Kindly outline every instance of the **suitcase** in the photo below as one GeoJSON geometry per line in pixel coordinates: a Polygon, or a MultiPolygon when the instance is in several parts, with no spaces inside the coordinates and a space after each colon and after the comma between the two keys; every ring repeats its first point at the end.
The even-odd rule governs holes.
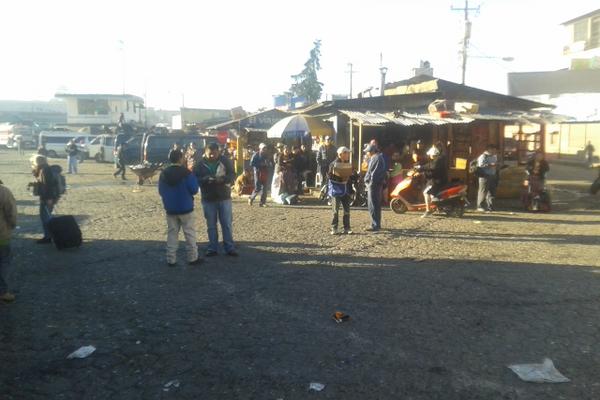
{"type": "Polygon", "coordinates": [[[81,231],[74,217],[69,215],[70,216],[64,216],[52,217],[48,223],[48,228],[52,241],[58,250],[77,247],[80,247],[82,243],[82,236],[81,231]]]}

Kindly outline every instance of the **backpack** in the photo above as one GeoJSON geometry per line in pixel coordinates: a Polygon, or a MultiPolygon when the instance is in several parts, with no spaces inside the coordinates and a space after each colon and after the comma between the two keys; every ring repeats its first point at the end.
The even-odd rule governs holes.
{"type": "Polygon", "coordinates": [[[474,176],[479,178],[484,176],[482,169],[482,168],[478,166],[478,159],[473,159],[469,164],[469,173],[474,176]]]}
{"type": "Polygon", "coordinates": [[[65,194],[66,190],[66,180],[62,172],[62,167],[58,165],[51,165],[50,168],[52,175],[54,179],[54,188],[55,192],[59,197],[65,194]]]}

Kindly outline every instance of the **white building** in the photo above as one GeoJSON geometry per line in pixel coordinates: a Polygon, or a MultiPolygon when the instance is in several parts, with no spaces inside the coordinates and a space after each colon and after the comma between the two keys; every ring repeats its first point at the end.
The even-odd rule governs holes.
{"type": "Polygon", "coordinates": [[[67,124],[71,125],[82,126],[107,125],[108,126],[118,124],[121,112],[127,122],[143,123],[143,116],[144,102],[142,98],[137,96],[126,94],[121,95],[109,94],[63,94],[61,93],[54,96],[65,101],[67,113],[67,124]]]}

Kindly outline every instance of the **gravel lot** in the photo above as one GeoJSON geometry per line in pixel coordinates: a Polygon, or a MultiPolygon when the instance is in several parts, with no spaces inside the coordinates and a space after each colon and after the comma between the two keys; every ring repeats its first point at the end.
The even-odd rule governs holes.
{"type": "MultiPolygon", "coordinates": [[[[220,256],[192,269],[185,264],[182,245],[179,266],[169,269],[164,260],[166,224],[155,184],[136,191],[133,176],[125,183],[113,180],[111,164],[81,163],[79,176],[68,176],[69,192],[56,209],[58,214],[74,214],[82,226],[84,245],[79,250],[63,252],[33,243],[40,234],[36,200],[24,189],[30,177],[27,158],[0,149],[0,178],[14,193],[19,205],[19,228],[15,233],[12,286],[18,300],[10,305],[0,304],[0,399],[280,399],[599,399],[600,391],[598,338],[600,331],[600,199],[582,192],[595,173],[572,167],[552,167],[554,213],[524,214],[505,201],[503,211],[491,214],[468,213],[460,220],[437,216],[423,221],[418,214],[397,215],[384,210],[382,233],[361,233],[369,220],[365,209],[352,209],[353,236],[329,236],[330,209],[309,198],[297,207],[250,208],[243,199],[234,199],[234,233],[241,255],[238,259],[220,256]],[[505,366],[512,363],[538,362],[548,356],[571,382],[557,385],[524,383],[505,366]],[[86,359],[67,361],[66,356],[81,346],[92,344],[98,349],[86,359]],[[351,320],[337,325],[330,317],[337,310],[349,313],[351,320]],[[326,385],[322,392],[308,391],[311,381],[326,385]]],[[[204,220],[198,212],[199,239],[206,239],[204,220]]]]}

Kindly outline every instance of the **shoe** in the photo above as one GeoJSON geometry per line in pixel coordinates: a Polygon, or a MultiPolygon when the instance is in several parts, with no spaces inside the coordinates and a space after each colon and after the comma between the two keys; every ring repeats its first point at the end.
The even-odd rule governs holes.
{"type": "Polygon", "coordinates": [[[123,181],[127,180],[123,175],[122,178],[123,181]]]}
{"type": "Polygon", "coordinates": [[[47,244],[51,243],[51,239],[49,238],[41,238],[36,241],[37,244],[47,244]]]}
{"type": "Polygon", "coordinates": [[[349,235],[353,234],[353,231],[349,229],[346,230],[345,228],[344,233],[344,234],[349,235]]]}
{"type": "Polygon", "coordinates": [[[253,205],[253,200],[254,199],[250,198],[248,200],[248,205],[251,206],[253,205]]]}
{"type": "Polygon", "coordinates": [[[214,251],[207,251],[205,254],[206,257],[213,257],[218,255],[218,252],[214,251]]]}
{"type": "Polygon", "coordinates": [[[370,228],[366,228],[365,231],[368,232],[377,232],[381,229],[380,228],[368,227],[370,228]]]}
{"type": "Polygon", "coordinates": [[[0,300],[8,303],[13,302],[15,299],[15,295],[11,293],[7,292],[0,296],[0,300]]]}
{"type": "Polygon", "coordinates": [[[225,254],[228,256],[234,257],[238,257],[239,255],[236,250],[232,250],[228,252],[225,254]]]}
{"type": "Polygon", "coordinates": [[[117,179],[117,175],[115,174],[113,174],[113,178],[116,179],[117,179]]]}
{"type": "Polygon", "coordinates": [[[172,263],[166,262],[168,263],[166,264],[170,267],[174,267],[178,264],[174,263],[176,262],[172,263]]]}
{"type": "Polygon", "coordinates": [[[430,211],[426,211],[422,216],[421,214],[421,218],[425,218],[429,216],[434,212],[430,211]]]}
{"type": "Polygon", "coordinates": [[[203,263],[205,261],[201,258],[199,256],[196,260],[189,262],[188,261],[188,265],[193,266],[199,265],[203,263]]]}
{"type": "Polygon", "coordinates": [[[267,206],[267,205],[263,203],[258,205],[260,206],[258,207],[261,207],[266,208],[267,206]]]}
{"type": "Polygon", "coordinates": [[[330,234],[333,235],[337,235],[338,233],[337,228],[331,228],[330,234]]]}
{"type": "Polygon", "coordinates": [[[480,207],[475,210],[478,212],[485,212],[485,209],[480,207]]]}

